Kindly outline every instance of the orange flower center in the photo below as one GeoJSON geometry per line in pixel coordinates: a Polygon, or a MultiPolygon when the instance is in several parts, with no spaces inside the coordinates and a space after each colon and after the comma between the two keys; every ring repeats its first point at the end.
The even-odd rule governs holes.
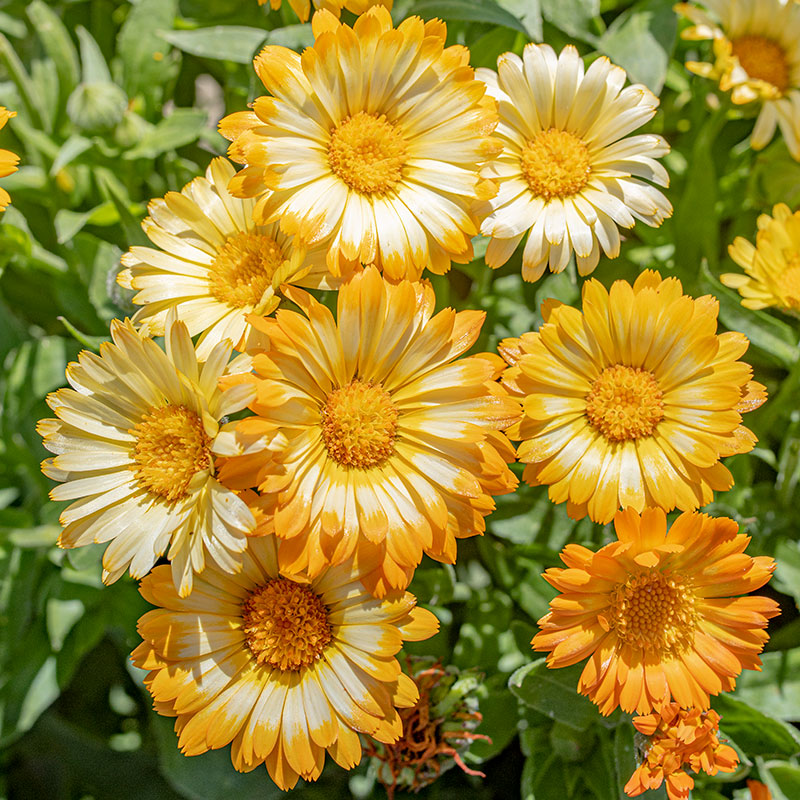
{"type": "Polygon", "coordinates": [[[402,170],[406,160],[406,142],[399,130],[383,116],[360,111],[341,122],[333,129],[328,149],[328,159],[331,170],[352,189],[365,194],[385,193],[393,189],[402,177],[402,170]]]}
{"type": "Polygon", "coordinates": [[[587,146],[579,137],[567,131],[551,128],[538,134],[523,147],[521,157],[522,173],[534,194],[546,200],[567,197],[577,194],[587,185],[591,172],[591,160],[587,146]]]}
{"type": "Polygon", "coordinates": [[[604,369],[600,376],[595,380],[586,398],[586,414],[591,424],[608,439],[616,441],[632,440],[651,435],[663,417],[663,396],[655,377],[650,371],[622,365],[615,365],[604,369]]]}
{"type": "Polygon", "coordinates": [[[787,307],[795,309],[800,308],[800,253],[791,253],[786,255],[787,263],[787,269],[778,277],[778,285],[781,296],[787,307]]]}
{"type": "Polygon", "coordinates": [[[789,88],[790,72],[785,52],[782,46],[772,39],[757,35],[746,35],[732,40],[732,53],[738,60],[741,66],[751,78],[761,80],[774,86],[783,94],[789,88]]]}
{"type": "Polygon", "coordinates": [[[132,455],[137,480],[145,490],[172,502],[182,499],[187,496],[189,483],[198,471],[210,469],[213,463],[209,448],[211,441],[205,431],[201,420],[196,413],[180,405],[168,405],[151,410],[128,432],[136,437],[132,455]]]}
{"type": "Polygon", "coordinates": [[[283,578],[276,578],[250,592],[242,605],[242,625],[247,645],[257,662],[285,671],[296,671],[315,662],[332,639],[331,628],[328,619],[328,610],[317,594],[307,587],[283,578]]]}
{"type": "Polygon", "coordinates": [[[679,652],[693,640],[697,617],[692,590],[678,576],[653,571],[632,577],[626,584],[618,586],[612,598],[610,627],[614,628],[620,639],[634,647],[656,651],[662,654],[673,654],[679,652]]]}
{"type": "Polygon", "coordinates": [[[350,384],[331,392],[321,413],[322,436],[328,455],[342,466],[366,469],[380,465],[394,453],[398,414],[389,394],[380,386],[354,379],[350,384]]]}
{"type": "Polygon", "coordinates": [[[276,241],[270,237],[255,233],[250,233],[242,231],[230,236],[219,250],[209,272],[209,291],[219,301],[235,308],[253,307],[259,303],[264,293],[271,285],[274,274],[284,260],[283,251],[276,241]]]}

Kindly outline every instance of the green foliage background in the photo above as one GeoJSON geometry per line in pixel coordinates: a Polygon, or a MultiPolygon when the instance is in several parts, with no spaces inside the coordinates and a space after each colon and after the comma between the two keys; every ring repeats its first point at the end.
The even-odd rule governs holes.
{"type": "MultiPolygon", "coordinates": [[[[21,170],[3,181],[14,202],[0,219],[0,494],[0,797],[224,800],[279,797],[264,771],[235,774],[225,750],[189,759],[178,754],[171,721],[156,716],[127,655],[136,644],[135,622],[147,607],[130,578],[101,589],[98,546],[65,552],[55,548],[60,507],[49,501],[39,462],[46,454],[33,427],[48,411],[43,398],[64,383],[64,367],[82,347],[97,348],[112,318],[131,313],[130,297],[113,282],[125,248],[146,241],[139,225],[150,199],[181,188],[226,147],[214,124],[223,113],[238,110],[261,92],[249,61],[264,42],[301,49],[312,41],[309,25],[299,25],[288,6],[272,13],[252,0],[58,0],[0,1],[0,103],[19,113],[0,135],[1,145],[22,155],[21,170]]],[[[778,202],[800,205],[800,170],[779,139],[759,155],[746,148],[751,112],[733,111],[710,83],[689,76],[671,0],[395,0],[394,19],[413,13],[447,20],[450,40],[470,45],[473,66],[495,66],[497,55],[535,41],[575,45],[590,59],[604,53],[661,96],[662,106],[651,127],[669,138],[674,217],[656,231],[638,224],[614,262],[603,260],[594,275],[606,284],[651,266],[681,278],[688,293],[718,296],[722,323],[751,337],[748,359],[770,391],[770,402],[747,418],[761,441],[754,453],[727,459],[737,484],[708,510],[736,518],[752,536],[751,553],[775,555],[779,565],[770,591],[785,612],[773,625],[763,672],[743,675],[735,694],[716,700],[724,733],[739,751],[743,766],[735,775],[698,780],[695,799],[745,798],[744,777],[759,776],[779,800],[800,799],[800,660],[800,534],[797,523],[800,440],[798,320],[745,309],[716,276],[732,267],[725,250],[736,234],[753,238],[756,216],[778,202]]],[[[483,782],[453,770],[422,794],[429,798],[523,798],[527,800],[616,800],[635,763],[633,730],[625,714],[602,719],[593,705],[575,693],[578,669],[547,671],[528,645],[552,592],[539,575],[568,541],[597,546],[611,539],[610,531],[587,520],[575,523],[539,489],[524,488],[499,500],[485,537],[460,542],[456,568],[423,562],[411,588],[443,622],[438,637],[409,649],[484,672],[481,731],[494,741],[475,745],[471,762],[488,775],[483,782]]],[[[488,317],[479,349],[493,348],[500,338],[536,328],[545,296],[578,304],[581,283],[569,272],[524,285],[519,276],[519,256],[495,273],[480,258],[433,280],[440,306],[486,309],[488,317]]],[[[364,764],[349,775],[329,764],[320,782],[295,789],[297,798],[380,798],[364,764]]]]}

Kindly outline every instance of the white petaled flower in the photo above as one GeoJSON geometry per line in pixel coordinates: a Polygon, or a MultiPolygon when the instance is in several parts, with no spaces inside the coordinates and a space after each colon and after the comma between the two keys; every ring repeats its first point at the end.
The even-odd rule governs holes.
{"type": "Polygon", "coordinates": [[[757,151],[764,148],[772,139],[778,126],[793,158],[800,161],[800,4],[793,0],[703,0],[702,4],[680,3],[674,8],[694,24],[682,32],[682,38],[694,41],[712,40],[714,63],[689,61],[685,64],[688,69],[698,75],[718,81],[721,91],[730,92],[732,103],[739,105],[762,103],[751,135],[750,146],[757,151]]]}
{"type": "Polygon", "coordinates": [[[658,159],[670,151],[663,137],[653,134],[628,135],[654,117],[659,101],[646,87],[637,84],[625,87],[626,72],[601,56],[586,69],[575,47],[567,45],[558,56],[549,45],[528,44],[521,57],[508,52],[498,58],[498,72],[483,68],[475,72],[498,102],[500,121],[495,136],[503,141],[503,152],[486,166],[482,174],[499,185],[498,194],[483,205],[482,233],[490,237],[485,262],[494,269],[507,262],[524,236],[529,235],[523,252],[522,277],[529,282],[539,279],[548,265],[553,273],[563,271],[574,251],[580,275],[593,272],[602,250],[610,259],[618,256],[621,244],[618,227],[632,228],[637,219],[655,228],[672,214],[672,206],[663,194],[648,182],[668,187],[668,174],[658,159]]]}
{"type": "Polygon", "coordinates": [[[122,286],[138,291],[132,302],[142,306],[133,317],[134,324],[144,326],[147,333],[163,335],[168,313],[174,309],[192,336],[199,335],[197,354],[203,361],[221,340],[230,339],[236,349],[241,350],[250,329],[248,314],[266,315],[275,310],[280,302],[279,286],[284,283],[313,288],[335,289],[339,282],[329,274],[325,261],[326,250],[320,247],[309,249],[280,231],[279,224],[256,225],[253,219],[254,200],[233,197],[226,188],[235,170],[225,158],[216,158],[211,162],[204,177],[196,177],[179,192],[169,192],[164,198],[151,201],[143,227],[149,238],[159,249],[134,245],[121,259],[125,268],[116,279],[122,286]]]}
{"type": "Polygon", "coordinates": [[[200,363],[185,324],[172,318],[166,323],[166,353],[151,339],[137,331],[129,320],[111,322],[112,343],[101,344],[100,355],[85,351],[66,368],[71,388],[60,389],[46,399],[57,418],[40,420],[37,428],[47,449],[56,455],[42,463],[43,473],[62,484],[50,491],[54,501],[74,500],[61,514],[60,546],[68,549],[92,543],[109,543],[103,558],[103,582],[112,583],[128,569],[133,577],[143,577],[164,552],[172,563],[172,577],[182,597],[191,592],[193,575],[202,571],[209,560],[229,574],[241,569],[241,553],[257,523],[245,502],[215,479],[215,456],[238,453],[233,436],[220,422],[225,415],[241,410],[255,396],[251,387],[243,385],[220,391],[217,383],[229,360],[232,345],[227,339],[215,347],[204,364],[200,363]]]}

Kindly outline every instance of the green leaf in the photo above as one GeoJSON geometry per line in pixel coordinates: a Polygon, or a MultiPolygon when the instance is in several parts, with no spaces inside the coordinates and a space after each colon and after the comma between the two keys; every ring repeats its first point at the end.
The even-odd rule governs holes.
{"type": "Polygon", "coordinates": [[[482,0],[478,3],[467,0],[421,0],[413,5],[413,13],[427,19],[438,17],[444,19],[486,23],[508,27],[527,34],[527,30],[517,17],[507,11],[492,0],[482,0]]]}
{"type": "Polygon", "coordinates": [[[800,357],[800,350],[797,345],[798,336],[791,326],[764,312],[744,308],[740,302],[741,298],[737,292],[724,286],[712,274],[704,263],[701,270],[700,284],[703,290],[708,292],[718,299],[720,304],[719,317],[728,329],[738,331],[745,334],[754,346],[762,350],[765,356],[787,368],[796,363],[800,357]]]}
{"type": "Polygon", "coordinates": [[[626,70],[631,81],[642,83],[659,95],[664,84],[670,59],[677,33],[677,19],[672,0],[642,0],[615,19],[606,32],[600,38],[597,48],[614,62],[626,70]]]}
{"type": "Polygon", "coordinates": [[[228,26],[216,26],[191,30],[161,31],[160,35],[163,39],[184,52],[201,57],[231,61],[242,64],[250,63],[256,51],[266,40],[270,32],[263,29],[234,25],[228,26]]]}
{"type": "Polygon", "coordinates": [[[207,124],[207,112],[185,108],[177,108],[171,115],[160,122],[151,130],[145,132],[138,145],[124,154],[123,158],[130,161],[139,158],[152,159],[166,152],[196,141],[207,124]]]}
{"type": "Polygon", "coordinates": [[[540,0],[497,0],[498,5],[519,19],[531,40],[537,42],[542,41],[543,34],[542,27],[542,13],[540,0]]]}
{"type": "Polygon", "coordinates": [[[713,699],[713,707],[721,716],[720,726],[749,756],[764,755],[780,755],[791,756],[800,752],[800,734],[789,725],[762,712],[729,694],[723,694],[713,699]]]}
{"type": "Polygon", "coordinates": [[[97,43],[90,33],[84,27],[79,25],[76,30],[79,39],[82,71],[82,82],[87,83],[112,83],[112,78],[104,57],[97,43]]]}
{"type": "Polygon", "coordinates": [[[795,800],[800,797],[800,767],[781,761],[771,761],[760,764],[760,773],[772,794],[773,800],[795,800]]]}
{"type": "Polygon", "coordinates": [[[308,46],[313,44],[314,38],[310,23],[288,25],[269,31],[266,43],[272,45],[277,45],[287,47],[299,51],[308,46]]]}
{"type": "Polygon", "coordinates": [[[591,43],[596,43],[597,37],[591,30],[592,21],[599,17],[600,9],[599,0],[541,0],[542,14],[546,20],[566,33],[591,43]]]}
{"type": "Polygon", "coordinates": [[[77,329],[69,320],[62,316],[56,317],[77,341],[85,347],[93,351],[97,352],[100,346],[103,342],[108,341],[108,337],[90,336],[77,329]]]}
{"type": "Polygon", "coordinates": [[[0,33],[0,63],[4,64],[19,93],[21,102],[30,121],[36,126],[40,126],[50,119],[47,109],[43,107],[42,100],[36,90],[31,78],[13,47],[4,35],[0,33]]]}
{"type": "Polygon", "coordinates": [[[54,225],[59,245],[68,242],[87,224],[96,224],[98,220],[106,221],[109,209],[113,211],[113,219],[108,224],[119,218],[112,202],[106,202],[86,211],[78,212],[62,208],[57,211],[54,220],[54,225]]]}
{"type": "Polygon", "coordinates": [[[26,12],[46,52],[52,61],[57,75],[62,102],[78,83],[80,72],[80,64],[77,51],[66,27],[58,15],[42,0],[33,0],[27,5],[26,12]]]}
{"type": "Polygon", "coordinates": [[[56,175],[61,169],[67,166],[71,163],[84,152],[90,149],[93,145],[91,140],[83,136],[74,133],[63,142],[51,166],[49,173],[52,176],[56,175]]]}
{"type": "Polygon", "coordinates": [[[789,652],[769,652],[762,655],[762,671],[746,671],[738,678],[735,696],[740,700],[772,717],[789,721],[800,721],[800,649],[789,652]]]}
{"type": "Polygon", "coordinates": [[[564,669],[550,670],[542,658],[516,670],[509,679],[509,689],[525,703],[550,718],[564,723],[578,730],[584,730],[594,723],[599,721],[599,712],[590,700],[577,692],[578,677],[582,669],[580,665],[564,669]]]}

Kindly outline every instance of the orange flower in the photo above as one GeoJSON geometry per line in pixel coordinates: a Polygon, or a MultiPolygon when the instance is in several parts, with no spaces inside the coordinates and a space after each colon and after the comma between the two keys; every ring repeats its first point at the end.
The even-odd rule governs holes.
{"type": "Polygon", "coordinates": [[[718,303],[711,295],[695,299],[684,295],[680,281],[645,270],[632,285],[619,279],[608,292],[596,279],[584,282],[582,311],[549,299],[542,307],[544,322],[538,331],[502,342],[499,350],[511,367],[503,377],[504,386],[523,399],[524,417],[505,432],[511,439],[521,440],[517,457],[527,465],[522,477],[532,485],[548,485],[553,503],[567,502],[567,512],[576,519],[588,514],[595,522],[608,523],[620,507],[692,510],[711,502],[714,492],[730,489],[734,480],[719,458],[752,450],[757,439],[742,423],[742,414],[760,406],[766,398],[765,387],[751,380],[751,366],[739,360],[750,343],[740,332],[716,333],[718,303]]]}
{"type": "Polygon", "coordinates": [[[772,800],[772,796],[768,787],[759,781],[751,779],[748,779],[746,783],[750,793],[751,800],[772,800]]]}
{"type": "MultiPolygon", "coordinates": [[[[18,170],[19,156],[12,152],[4,149],[0,149],[0,177],[5,177],[18,170]]],[[[4,107],[0,105],[0,130],[4,127],[8,120],[16,116],[16,112],[9,111],[4,107]]],[[[0,188],[0,211],[4,210],[10,202],[10,197],[5,189],[0,188]]]]}
{"type": "Polygon", "coordinates": [[[667,531],[666,514],[660,509],[647,509],[640,515],[630,508],[616,514],[614,522],[618,539],[595,553],[577,544],[567,545],[560,557],[567,567],[548,569],[543,577],[561,593],[550,602],[550,612],[538,622],[542,630],[531,640],[535,651],[550,651],[546,663],[553,668],[569,666],[589,657],[577,688],[599,706],[601,714],[608,715],[618,706],[628,712],[648,713],[673,699],[682,706],[709,709],[709,696],[732,690],[742,669],[760,669],[759,654],[767,640],[766,621],[780,612],[777,603],[765,597],[740,597],[766,584],[776,565],[772,558],[745,555],[749,537],[739,533],[735,521],[692,512],[683,513],[667,531]]]}
{"type": "Polygon", "coordinates": [[[665,781],[669,800],[686,800],[695,783],[684,767],[688,766],[695,773],[703,771],[713,776],[720,772],[733,772],[738,764],[738,754],[728,745],[719,742],[719,716],[714,710],[702,711],[696,708],[682,709],[675,703],[668,703],[661,711],[634,718],[633,724],[638,731],[650,738],[645,750],[643,763],[637,768],[624,788],[628,796],[635,797],[650,789],[656,789],[665,781]]]}
{"type": "Polygon", "coordinates": [[[445,309],[433,316],[435,297],[428,283],[389,282],[372,266],[343,286],[338,295],[338,319],[323,305],[295,286],[282,290],[304,313],[279,310],[275,318],[250,318],[253,326],[268,336],[267,350],[253,354],[254,374],[231,376],[226,382],[254,382],[258,394],[250,407],[257,416],[244,419],[236,426],[244,451],[221,468],[226,484],[236,489],[259,488],[261,509],[272,519],[287,571],[313,578],[329,564],[338,564],[356,554],[376,597],[407,586],[424,553],[451,564],[456,560],[456,540],[483,532],[485,516],[494,509],[493,496],[513,491],[517,480],[507,466],[514,450],[500,430],[518,418],[520,406],[495,383],[503,362],[489,354],[457,359],[478,339],[484,312],[445,309]],[[257,451],[257,438],[280,430],[290,442],[276,463],[270,450],[257,451]]]}

